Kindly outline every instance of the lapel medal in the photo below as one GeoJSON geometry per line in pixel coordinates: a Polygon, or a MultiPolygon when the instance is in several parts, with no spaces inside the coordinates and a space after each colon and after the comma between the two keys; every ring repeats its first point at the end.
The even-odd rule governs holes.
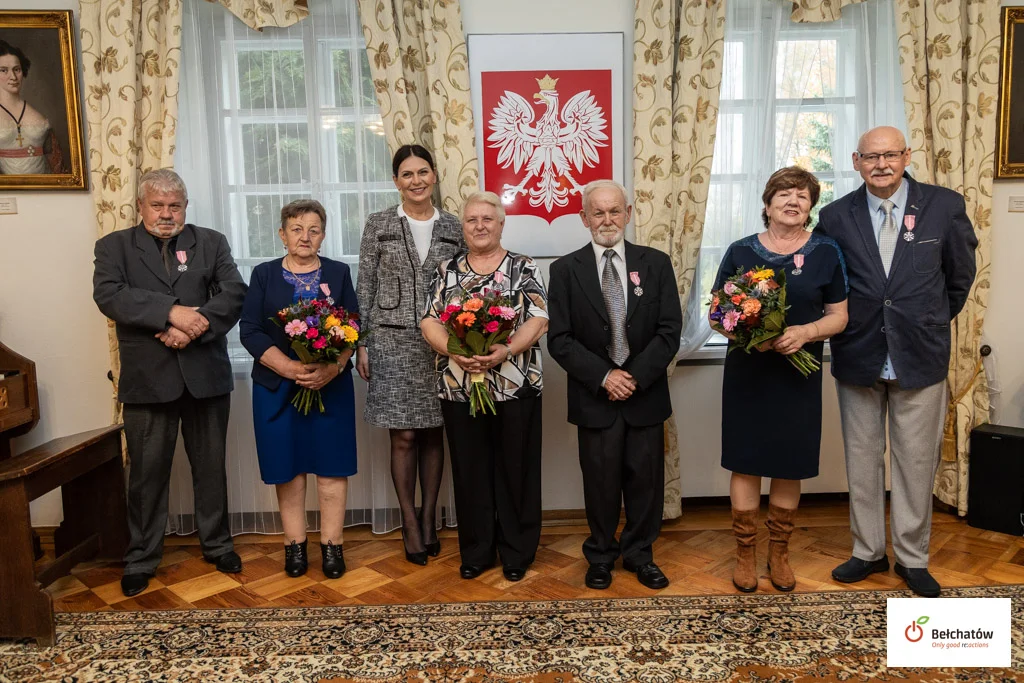
{"type": "Polygon", "coordinates": [[[916,217],[915,215],[904,215],[904,226],[906,230],[903,235],[903,237],[906,241],[911,242],[915,239],[915,234],[913,231],[915,227],[916,217]]]}
{"type": "Polygon", "coordinates": [[[326,283],[321,283],[319,286],[320,289],[326,297],[330,297],[330,289],[328,284],[326,283]]]}
{"type": "Polygon", "coordinates": [[[639,297],[643,295],[643,290],[640,286],[640,279],[638,271],[631,271],[629,274],[630,281],[635,285],[634,294],[639,297]]]}
{"type": "Polygon", "coordinates": [[[792,271],[792,275],[796,276],[802,274],[802,267],[804,263],[804,254],[793,254],[793,260],[795,268],[792,271]]]}
{"type": "Polygon", "coordinates": [[[177,268],[178,272],[186,272],[188,268],[186,264],[187,256],[186,251],[180,250],[176,252],[176,257],[179,262],[179,266],[177,268]]]}

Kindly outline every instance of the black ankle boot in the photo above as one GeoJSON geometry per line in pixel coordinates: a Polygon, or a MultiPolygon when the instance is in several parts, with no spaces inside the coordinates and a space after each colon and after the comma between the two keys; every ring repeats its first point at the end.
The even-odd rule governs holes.
{"type": "Polygon", "coordinates": [[[326,545],[321,543],[322,561],[322,570],[327,578],[334,579],[340,578],[346,572],[346,567],[343,555],[343,545],[335,545],[330,541],[326,545]]]}
{"type": "Polygon", "coordinates": [[[285,546],[285,570],[287,575],[291,577],[298,577],[304,575],[308,569],[307,546],[307,540],[303,540],[300,544],[294,541],[285,546]]]}

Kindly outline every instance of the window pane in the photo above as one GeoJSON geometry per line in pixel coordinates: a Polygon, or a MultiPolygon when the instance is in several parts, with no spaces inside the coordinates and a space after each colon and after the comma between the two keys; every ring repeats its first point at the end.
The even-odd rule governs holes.
{"type": "Polygon", "coordinates": [[[365,49],[360,49],[359,54],[360,74],[363,106],[375,109],[378,107],[375,90],[370,70],[367,52],[365,49]]]}
{"type": "Polygon", "coordinates": [[[363,170],[365,182],[385,182],[391,180],[392,176],[390,165],[391,161],[382,124],[378,127],[365,127],[363,133],[364,151],[363,170]]]}
{"type": "Polygon", "coordinates": [[[798,98],[812,98],[833,96],[836,91],[836,40],[790,40],[777,43],[776,80],[776,96],[781,99],[798,98]]]}
{"type": "Polygon", "coordinates": [[[355,193],[345,193],[337,195],[332,203],[336,208],[342,239],[342,246],[341,253],[347,255],[358,255],[359,251],[363,222],[359,205],[359,195],[355,193]]]}
{"type": "Polygon", "coordinates": [[[729,73],[729,79],[722,79],[720,95],[721,100],[736,99],[744,97],[744,71],[743,67],[744,51],[744,44],[738,41],[727,41],[725,45],[723,64],[723,73],[729,73]]]}
{"type": "Polygon", "coordinates": [[[338,182],[353,183],[358,182],[358,164],[356,134],[356,128],[354,123],[342,123],[337,126],[335,130],[337,141],[338,167],[338,182]]]}
{"type": "Polygon", "coordinates": [[[274,258],[279,256],[283,253],[282,244],[278,235],[278,230],[280,226],[280,211],[284,205],[294,200],[308,197],[308,195],[290,195],[245,195],[246,219],[246,226],[250,258],[274,258]]]}
{"type": "Polygon", "coordinates": [[[308,183],[310,178],[309,161],[308,126],[304,123],[283,123],[279,124],[245,124],[241,125],[242,141],[242,151],[245,167],[245,180],[246,184],[299,183],[308,183]]]}
{"type": "Polygon", "coordinates": [[[239,107],[243,109],[302,108],[306,107],[305,74],[304,53],[300,50],[262,50],[238,52],[239,92],[239,107]]]}
{"type": "Polygon", "coordinates": [[[781,160],[781,166],[797,165],[813,172],[828,171],[834,170],[831,143],[834,129],[831,115],[824,112],[805,112],[780,113],[776,115],[776,158],[781,160]]]}
{"type": "Polygon", "coordinates": [[[334,89],[334,107],[350,107],[354,106],[352,70],[352,50],[333,50],[331,54],[334,89]]]}
{"type": "Polygon", "coordinates": [[[384,210],[389,207],[395,205],[399,202],[399,196],[396,190],[391,191],[373,192],[364,193],[364,197],[366,204],[365,211],[366,215],[384,210]]]}
{"type": "Polygon", "coordinates": [[[744,118],[742,111],[738,112],[721,110],[717,122],[715,155],[712,160],[712,174],[724,174],[742,173],[744,169],[744,154],[750,152],[744,149],[744,132],[743,128],[744,118]]]}
{"type": "MultiPolygon", "coordinates": [[[[724,250],[731,242],[747,233],[744,227],[754,218],[743,215],[745,193],[748,189],[747,181],[731,183],[711,181],[706,208],[705,229],[701,248],[720,248],[724,255],[724,250]]],[[[716,269],[718,261],[714,262],[716,269]]]]}
{"type": "Polygon", "coordinates": [[[818,221],[818,215],[821,209],[831,203],[835,198],[835,192],[834,183],[830,181],[822,181],[820,184],[820,193],[819,200],[815,207],[811,210],[811,227],[816,226],[818,221]]]}

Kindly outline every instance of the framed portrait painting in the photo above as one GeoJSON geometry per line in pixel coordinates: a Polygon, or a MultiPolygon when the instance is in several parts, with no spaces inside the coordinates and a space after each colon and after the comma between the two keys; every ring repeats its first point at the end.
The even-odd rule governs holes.
{"type": "Polygon", "coordinates": [[[34,190],[87,189],[87,176],[84,166],[84,144],[80,112],[79,74],[72,11],[49,10],[45,11],[0,11],[0,190],[34,190]]]}
{"type": "Polygon", "coordinates": [[[996,178],[1024,178],[1024,7],[1003,7],[1002,12],[1002,41],[999,111],[997,131],[997,145],[996,178]]]}

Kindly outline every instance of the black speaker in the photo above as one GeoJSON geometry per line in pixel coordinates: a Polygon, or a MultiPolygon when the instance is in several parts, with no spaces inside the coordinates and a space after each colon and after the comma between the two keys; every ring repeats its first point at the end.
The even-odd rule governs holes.
{"type": "Polygon", "coordinates": [[[1024,429],[988,424],[982,424],[972,430],[970,440],[968,508],[967,521],[970,526],[1019,536],[1024,535],[1024,429]]]}

